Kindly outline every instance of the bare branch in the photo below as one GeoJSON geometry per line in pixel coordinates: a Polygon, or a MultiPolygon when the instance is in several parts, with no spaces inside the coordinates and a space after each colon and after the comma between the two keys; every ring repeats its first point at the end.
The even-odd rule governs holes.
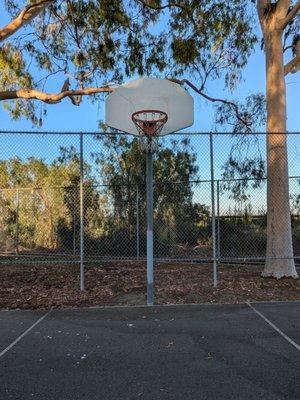
{"type": "Polygon", "coordinates": [[[100,93],[109,93],[113,91],[112,87],[106,86],[102,86],[104,87],[89,88],[61,91],[63,92],[55,93],[51,94],[33,89],[23,89],[8,91],[4,91],[0,92],[0,101],[17,99],[38,100],[50,104],[55,104],[60,102],[63,98],[69,97],[73,103],[72,99],[76,96],[83,96],[95,94],[100,93]]]}
{"type": "Polygon", "coordinates": [[[61,68],[60,68],[55,71],[48,74],[42,78],[35,82],[34,81],[34,86],[38,86],[43,80],[46,84],[47,81],[50,77],[59,73],[65,72],[65,69],[61,68]]]}
{"type": "Polygon", "coordinates": [[[298,0],[294,6],[288,13],[284,20],[283,24],[283,28],[285,28],[294,18],[300,11],[300,0],[298,0]]]}
{"type": "Polygon", "coordinates": [[[289,62],[284,66],[284,74],[286,75],[290,73],[295,73],[300,70],[300,54],[299,54],[295,57],[289,62]]]}
{"type": "Polygon", "coordinates": [[[7,25],[0,29],[0,42],[6,39],[17,31],[23,26],[31,21],[36,17],[47,7],[51,4],[53,4],[55,0],[42,0],[36,3],[32,4],[25,7],[16,18],[9,22],[7,25]]]}
{"type": "Polygon", "coordinates": [[[289,45],[285,47],[284,46],[283,52],[285,53],[287,50],[295,48],[294,47],[294,45],[289,45]]]}
{"type": "Polygon", "coordinates": [[[168,78],[169,80],[173,82],[181,85],[185,83],[186,84],[197,93],[203,97],[211,102],[219,102],[227,105],[233,108],[237,119],[246,127],[249,132],[251,131],[251,127],[250,127],[248,122],[243,118],[241,117],[238,106],[234,103],[220,98],[215,98],[208,95],[204,93],[201,89],[202,88],[198,89],[193,83],[186,79],[180,80],[173,78],[168,78]]]}

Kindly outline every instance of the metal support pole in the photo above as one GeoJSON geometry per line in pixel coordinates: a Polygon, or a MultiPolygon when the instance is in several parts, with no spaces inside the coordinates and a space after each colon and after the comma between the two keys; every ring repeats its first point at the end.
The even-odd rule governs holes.
{"type": "Polygon", "coordinates": [[[84,134],[80,133],[80,290],[82,291],[86,290],[84,288],[84,197],[83,188],[84,178],[83,157],[83,135],[84,134]]]}
{"type": "Polygon", "coordinates": [[[217,180],[217,254],[218,264],[217,263],[218,267],[220,263],[220,182],[221,181],[217,180]]]}
{"type": "Polygon", "coordinates": [[[16,225],[15,240],[15,244],[16,254],[19,254],[19,190],[17,187],[16,194],[16,225]]]}
{"type": "Polygon", "coordinates": [[[154,279],[154,274],[153,270],[154,265],[153,254],[153,156],[151,148],[151,138],[147,138],[148,142],[148,148],[146,158],[146,173],[147,195],[147,305],[149,306],[153,305],[154,299],[153,289],[154,279]]]}
{"type": "Polygon", "coordinates": [[[139,260],[140,256],[140,248],[139,250],[140,242],[140,235],[139,228],[140,230],[139,223],[139,190],[137,185],[136,192],[136,255],[137,261],[139,260]]]}
{"type": "Polygon", "coordinates": [[[211,180],[211,204],[212,226],[212,241],[213,249],[212,253],[213,261],[213,284],[215,288],[217,285],[217,269],[216,248],[216,234],[215,213],[215,203],[214,182],[214,170],[213,139],[213,135],[214,134],[210,133],[210,158],[211,180]]]}

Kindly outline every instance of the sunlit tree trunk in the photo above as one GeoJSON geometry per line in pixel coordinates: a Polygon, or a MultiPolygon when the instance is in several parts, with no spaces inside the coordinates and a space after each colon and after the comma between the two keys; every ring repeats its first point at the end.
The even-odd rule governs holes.
{"type": "Polygon", "coordinates": [[[290,207],[289,200],[288,163],[286,127],[286,90],[284,70],[282,35],[283,31],[280,29],[276,29],[276,25],[271,21],[263,27],[266,57],[266,84],[267,106],[267,173],[268,177],[267,184],[267,240],[266,263],[262,275],[279,278],[284,277],[297,277],[293,255],[290,207]]]}

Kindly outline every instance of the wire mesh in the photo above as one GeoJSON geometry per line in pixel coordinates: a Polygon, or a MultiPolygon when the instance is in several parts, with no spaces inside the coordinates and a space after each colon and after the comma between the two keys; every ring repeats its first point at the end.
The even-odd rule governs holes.
{"type": "MultiPolygon", "coordinates": [[[[146,260],[146,192],[145,179],[146,163],[142,139],[124,135],[84,134],[84,174],[83,197],[84,201],[83,216],[80,211],[80,134],[30,133],[0,133],[0,263],[14,262],[54,263],[80,262],[80,222],[82,218],[84,227],[84,262],[98,262],[102,260],[146,260]]],[[[209,146],[209,135],[199,133],[170,135],[158,140],[154,157],[154,256],[157,261],[188,262],[212,262],[212,221],[209,146]]],[[[241,175],[226,176],[226,163],[230,158],[255,159],[265,160],[265,136],[261,135],[249,144],[241,141],[242,136],[224,135],[214,135],[214,154],[215,174],[214,189],[216,204],[216,232],[217,260],[222,261],[263,261],[266,253],[267,225],[266,179],[264,175],[241,175]]],[[[288,145],[290,177],[289,187],[294,254],[296,259],[300,257],[300,179],[298,175],[299,165],[300,135],[289,134],[288,145]]]]}

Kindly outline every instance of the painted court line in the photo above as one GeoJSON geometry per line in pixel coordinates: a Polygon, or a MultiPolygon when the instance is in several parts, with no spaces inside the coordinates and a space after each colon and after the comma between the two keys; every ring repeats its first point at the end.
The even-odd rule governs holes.
{"type": "Polygon", "coordinates": [[[16,339],[0,353],[0,358],[4,355],[12,348],[23,338],[36,326],[44,319],[49,315],[52,310],[50,310],[39,319],[25,331],[16,339]]]}
{"type": "Polygon", "coordinates": [[[284,338],[299,351],[300,351],[300,346],[295,342],[288,336],[283,332],[274,324],[260,312],[253,306],[248,302],[245,303],[258,315],[266,322],[278,333],[284,338]]]}

